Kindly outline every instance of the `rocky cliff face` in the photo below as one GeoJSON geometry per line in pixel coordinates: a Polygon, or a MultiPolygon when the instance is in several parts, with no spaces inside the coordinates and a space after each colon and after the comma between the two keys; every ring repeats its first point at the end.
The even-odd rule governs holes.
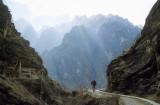
{"type": "Polygon", "coordinates": [[[20,33],[17,32],[14,25],[11,21],[11,15],[7,8],[8,7],[3,4],[2,0],[0,0],[0,98],[0,104],[3,105],[9,104],[16,105],[42,105],[46,104],[51,105],[55,104],[57,105],[62,104],[64,103],[66,98],[70,93],[65,90],[64,87],[55,81],[51,80],[47,75],[48,75],[47,70],[43,67],[41,58],[40,57],[34,49],[30,47],[30,42],[21,37],[20,33]]]}
{"type": "Polygon", "coordinates": [[[107,91],[128,94],[132,94],[141,96],[149,98],[159,102],[160,98],[160,17],[160,0],[158,0],[156,4],[155,4],[150,12],[148,17],[146,18],[146,22],[141,34],[140,38],[138,38],[135,44],[127,50],[120,56],[111,62],[108,67],[107,72],[108,83],[107,87],[107,91]]]}
{"type": "Polygon", "coordinates": [[[94,67],[93,69],[92,64],[93,66],[92,60],[93,62],[92,54],[94,50],[93,41],[93,40],[89,35],[84,26],[74,26],[70,33],[66,34],[63,40],[61,45],[58,47],[54,48],[50,51],[43,54],[44,65],[47,67],[49,74],[50,77],[56,80],[57,80],[64,85],[67,89],[74,90],[80,88],[89,87],[90,85],[90,80],[91,82],[95,75],[94,67]]]}

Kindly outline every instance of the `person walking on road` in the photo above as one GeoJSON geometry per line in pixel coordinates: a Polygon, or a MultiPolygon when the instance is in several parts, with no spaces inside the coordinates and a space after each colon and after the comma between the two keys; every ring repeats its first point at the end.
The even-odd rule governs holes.
{"type": "Polygon", "coordinates": [[[94,93],[96,85],[96,81],[95,80],[91,82],[92,88],[94,93]]]}

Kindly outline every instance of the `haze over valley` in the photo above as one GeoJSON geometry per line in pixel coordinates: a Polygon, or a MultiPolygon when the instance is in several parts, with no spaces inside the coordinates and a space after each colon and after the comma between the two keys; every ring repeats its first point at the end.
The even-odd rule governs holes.
{"type": "MultiPolygon", "coordinates": [[[[18,19],[15,21],[13,21],[17,30],[21,33],[24,38],[30,41],[30,45],[42,56],[44,66],[47,68],[49,75],[52,79],[56,80],[66,87],[66,88],[70,90],[74,90],[80,88],[91,88],[90,83],[93,79],[96,79],[98,84],[96,88],[104,88],[107,84],[106,76],[105,72],[109,63],[115,58],[122,53],[135,42],[137,37],[141,34],[141,30],[143,26],[139,24],[135,25],[126,18],[117,15],[109,14],[107,15],[99,14],[88,17],[88,15],[79,16],[77,15],[71,19],[67,15],[61,16],[39,16],[34,19],[30,23],[29,16],[28,19],[22,16],[18,20],[19,15],[15,15],[15,12],[13,11],[13,18],[18,19]],[[41,26],[37,32],[37,25],[41,26]],[[56,25],[51,23],[56,21],[57,19],[56,25]],[[53,26],[47,26],[50,22],[53,26]]],[[[16,10],[17,8],[22,6],[22,3],[20,1],[16,6],[17,1],[12,1],[7,0],[6,2],[11,9],[16,10]]],[[[28,17],[31,11],[26,7],[31,5],[23,4],[22,10],[28,11],[28,17]]],[[[23,14],[22,12],[18,14],[23,14]]]]}

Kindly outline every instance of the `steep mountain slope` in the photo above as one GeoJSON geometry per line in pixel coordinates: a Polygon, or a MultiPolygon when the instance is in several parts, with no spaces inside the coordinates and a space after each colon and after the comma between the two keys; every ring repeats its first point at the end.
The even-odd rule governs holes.
{"type": "Polygon", "coordinates": [[[120,56],[109,64],[107,71],[107,76],[108,80],[107,91],[112,92],[128,94],[132,94],[141,96],[149,98],[156,101],[160,103],[160,17],[160,0],[157,0],[157,2],[153,7],[148,16],[146,19],[146,23],[141,33],[141,35],[139,39],[138,38],[135,44],[127,50],[120,56]]]}
{"type": "Polygon", "coordinates": [[[11,23],[11,16],[9,11],[8,10],[7,6],[3,5],[3,4],[2,0],[0,0],[0,98],[0,104],[2,105],[6,105],[10,104],[15,105],[42,105],[46,104],[51,105],[55,104],[58,105],[64,103],[66,98],[70,93],[65,90],[64,87],[55,81],[51,80],[48,76],[47,71],[43,66],[41,58],[33,48],[29,47],[29,42],[20,36],[20,33],[17,32],[13,23],[11,23]]]}
{"type": "Polygon", "coordinates": [[[90,82],[92,78],[93,79],[95,75],[94,68],[91,66],[93,65],[92,63],[93,61],[92,54],[94,50],[93,45],[93,40],[89,35],[85,28],[82,26],[74,26],[70,33],[66,34],[60,46],[53,49],[50,52],[43,54],[44,65],[46,66],[49,72],[50,77],[57,80],[68,88],[72,90],[76,89],[80,87],[86,87],[90,86],[90,82]],[[90,77],[89,79],[86,77],[90,77]]]}
{"type": "MultiPolygon", "coordinates": [[[[132,25],[129,21],[118,16],[113,16],[113,20],[112,18],[108,20],[108,22],[103,24],[98,31],[97,34],[92,34],[91,29],[87,28],[83,26],[77,26],[73,27],[71,31],[64,36],[62,43],[59,47],[54,48],[51,50],[47,52],[47,51],[42,54],[43,61],[45,66],[49,72],[49,76],[63,84],[66,88],[70,90],[74,90],[80,88],[91,88],[90,83],[92,80],[96,79],[97,83],[97,88],[104,88],[106,85],[106,78],[105,71],[109,62],[116,57],[124,50],[130,45],[130,42],[133,42],[134,38],[139,34],[141,29],[137,27],[132,25]]],[[[92,24],[96,24],[99,19],[106,19],[104,16],[98,15],[97,20],[96,22],[91,22],[92,24]]],[[[93,29],[96,27],[92,28],[93,29]]]]}
{"type": "Polygon", "coordinates": [[[30,41],[31,46],[33,47],[38,38],[38,36],[36,32],[30,23],[24,19],[20,18],[22,19],[18,19],[18,20],[14,22],[15,24],[16,29],[21,33],[22,37],[30,41]]]}

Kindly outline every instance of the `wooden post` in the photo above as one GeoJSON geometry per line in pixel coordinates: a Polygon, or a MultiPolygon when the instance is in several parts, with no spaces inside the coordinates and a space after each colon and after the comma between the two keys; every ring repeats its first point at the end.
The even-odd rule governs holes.
{"type": "Polygon", "coordinates": [[[19,75],[21,75],[21,61],[20,59],[19,66],[19,75]]]}
{"type": "Polygon", "coordinates": [[[5,60],[4,65],[4,75],[7,75],[7,62],[5,60]]]}
{"type": "Polygon", "coordinates": [[[8,21],[7,20],[6,26],[6,28],[4,30],[4,38],[5,38],[8,30],[8,26],[7,25],[8,25],[8,21]]]}
{"type": "Polygon", "coordinates": [[[9,29],[5,28],[7,29],[4,29],[4,39],[6,37],[7,31],[9,29]]]}

